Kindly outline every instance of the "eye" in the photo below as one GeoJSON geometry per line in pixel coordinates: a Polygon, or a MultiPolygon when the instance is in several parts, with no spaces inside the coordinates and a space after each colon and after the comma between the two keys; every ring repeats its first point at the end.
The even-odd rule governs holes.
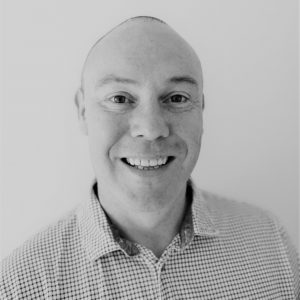
{"type": "Polygon", "coordinates": [[[170,102],[173,103],[183,103],[187,102],[188,98],[185,96],[180,94],[176,94],[171,96],[170,97],[170,102]]]}
{"type": "Polygon", "coordinates": [[[128,96],[120,95],[115,95],[111,97],[110,96],[110,101],[112,101],[112,102],[117,104],[132,103],[132,100],[127,97],[128,96]]]}
{"type": "Polygon", "coordinates": [[[163,103],[172,105],[179,106],[188,105],[186,104],[190,103],[190,99],[189,95],[185,95],[181,93],[176,93],[178,94],[172,94],[167,96],[163,101],[163,103]]]}

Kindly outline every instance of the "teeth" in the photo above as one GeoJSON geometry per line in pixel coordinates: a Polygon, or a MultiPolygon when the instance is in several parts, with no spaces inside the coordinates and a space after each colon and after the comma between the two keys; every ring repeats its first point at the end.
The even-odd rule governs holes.
{"type": "Polygon", "coordinates": [[[155,159],[151,160],[149,160],[150,167],[151,166],[156,166],[157,164],[157,160],[155,159]]]}
{"type": "Polygon", "coordinates": [[[135,160],[131,158],[127,159],[127,161],[128,162],[132,165],[135,165],[135,160]]]}
{"type": "Polygon", "coordinates": [[[130,158],[126,158],[126,160],[130,165],[138,167],[139,169],[143,169],[145,167],[152,167],[156,169],[160,166],[166,164],[167,160],[167,157],[161,157],[157,159],[144,159],[130,158]]]}
{"type": "Polygon", "coordinates": [[[138,165],[137,166],[141,164],[141,160],[137,159],[134,160],[134,165],[138,165]]]}
{"type": "Polygon", "coordinates": [[[148,167],[149,165],[149,161],[144,159],[142,159],[141,162],[141,166],[143,166],[148,167]]]}

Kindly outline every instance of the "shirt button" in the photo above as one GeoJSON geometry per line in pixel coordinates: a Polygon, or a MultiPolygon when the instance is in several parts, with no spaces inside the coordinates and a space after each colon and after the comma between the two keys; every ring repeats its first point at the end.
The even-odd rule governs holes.
{"type": "Polygon", "coordinates": [[[165,271],[165,265],[163,265],[161,269],[161,271],[165,271]]]}

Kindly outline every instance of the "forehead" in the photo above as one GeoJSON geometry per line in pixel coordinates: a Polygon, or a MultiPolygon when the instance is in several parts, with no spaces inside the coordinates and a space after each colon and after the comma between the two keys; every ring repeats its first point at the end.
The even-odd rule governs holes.
{"type": "Polygon", "coordinates": [[[197,80],[202,81],[202,77],[200,61],[191,47],[175,32],[165,24],[159,24],[152,22],[148,23],[128,24],[123,26],[113,31],[96,45],[91,51],[85,65],[84,72],[84,80],[87,85],[95,85],[101,78],[111,74],[123,77],[126,77],[141,81],[159,81],[176,76],[189,76],[197,78],[197,80]]]}

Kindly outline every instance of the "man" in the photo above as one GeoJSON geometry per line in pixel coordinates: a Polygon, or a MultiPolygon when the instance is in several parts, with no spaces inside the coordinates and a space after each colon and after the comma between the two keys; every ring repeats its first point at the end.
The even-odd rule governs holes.
{"type": "Polygon", "coordinates": [[[122,23],[97,42],[91,50],[86,60],[82,75],[82,83],[76,95],[76,102],[81,127],[88,137],[92,162],[96,177],[89,199],[68,216],[27,242],[3,262],[0,292],[2,299],[299,299],[299,266],[296,253],[282,227],[274,218],[254,207],[221,198],[197,189],[189,178],[198,158],[203,130],[202,117],[204,103],[201,65],[195,52],[181,37],[162,21],[149,17],[137,17],[122,23]]]}

